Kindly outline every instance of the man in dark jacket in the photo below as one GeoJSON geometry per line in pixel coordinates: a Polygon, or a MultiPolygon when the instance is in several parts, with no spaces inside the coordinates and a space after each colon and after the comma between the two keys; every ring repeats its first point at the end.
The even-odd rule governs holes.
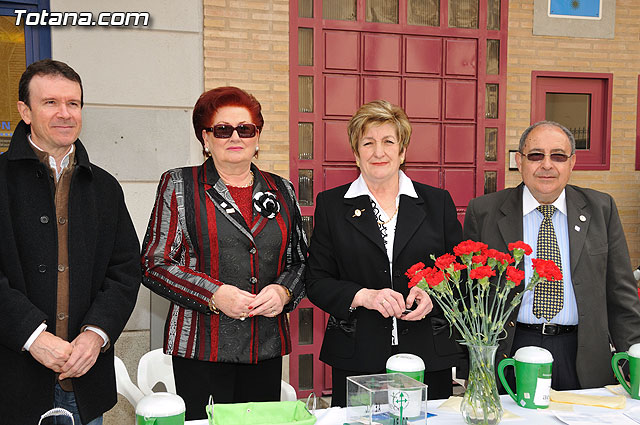
{"type": "Polygon", "coordinates": [[[3,366],[0,376],[0,423],[35,424],[42,413],[54,407],[62,407],[75,413],[75,424],[101,424],[103,413],[111,408],[117,400],[113,356],[113,345],[125,326],[134,306],[141,278],[138,263],[139,243],[125,204],[122,190],[115,178],[90,162],[86,151],[78,138],[82,123],[82,85],[79,75],[65,63],[47,59],[31,64],[20,78],[18,107],[22,120],[15,129],[8,151],[0,157],[0,313],[0,362],[3,366]]]}
{"type": "MultiPolygon", "coordinates": [[[[626,351],[631,345],[640,342],[640,307],[626,240],[615,202],[609,194],[568,184],[576,160],[575,139],[568,129],[556,122],[542,121],[529,126],[522,134],[516,160],[523,181],[521,185],[474,199],[469,204],[465,218],[464,237],[487,243],[490,248],[506,251],[509,244],[521,240],[533,247],[533,254],[522,262],[526,283],[533,272],[531,258],[552,259],[562,270],[562,279],[538,283],[534,291],[525,292],[519,307],[513,311],[505,326],[506,336],[499,344],[498,360],[512,355],[522,346],[541,346],[553,354],[552,389],[563,390],[600,387],[614,382],[611,364],[610,341],[618,351],[626,351]]],[[[521,285],[511,292],[521,291],[525,285],[521,285]]]]}

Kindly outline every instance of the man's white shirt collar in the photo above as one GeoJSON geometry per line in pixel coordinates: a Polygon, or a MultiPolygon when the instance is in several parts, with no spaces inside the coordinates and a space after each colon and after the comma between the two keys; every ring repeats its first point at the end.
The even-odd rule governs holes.
{"type": "MultiPolygon", "coordinates": [[[[364,195],[368,195],[375,199],[371,193],[361,173],[360,176],[353,182],[351,184],[344,196],[344,198],[353,198],[364,195]]],[[[417,192],[416,192],[412,182],[401,169],[398,173],[399,185],[398,197],[403,194],[414,198],[418,198],[417,192]]]]}
{"type": "MultiPolygon", "coordinates": [[[[537,208],[540,204],[534,197],[526,185],[524,185],[523,194],[522,201],[523,199],[523,216],[525,216],[537,208]]],[[[566,189],[563,189],[561,193],[558,197],[552,204],[554,206],[561,212],[566,216],[567,215],[566,196],[566,189]]]]}
{"type": "MultiPolygon", "coordinates": [[[[46,152],[48,155],[49,165],[54,172],[56,176],[56,181],[58,181],[61,175],[63,170],[69,165],[69,157],[74,149],[74,144],[72,144],[67,152],[63,158],[61,162],[60,171],[58,171],[57,165],[54,157],[46,152]]],[[[42,148],[39,148],[32,140],[30,132],[28,135],[28,139],[31,145],[39,151],[41,152],[45,152],[42,148]]]]}

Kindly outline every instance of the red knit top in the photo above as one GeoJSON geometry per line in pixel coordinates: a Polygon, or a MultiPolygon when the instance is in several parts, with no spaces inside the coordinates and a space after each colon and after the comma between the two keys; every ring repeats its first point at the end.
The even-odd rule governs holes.
{"type": "Polygon", "coordinates": [[[253,223],[252,194],[253,190],[252,186],[244,187],[239,187],[227,185],[228,190],[236,203],[245,221],[250,227],[253,223]]]}

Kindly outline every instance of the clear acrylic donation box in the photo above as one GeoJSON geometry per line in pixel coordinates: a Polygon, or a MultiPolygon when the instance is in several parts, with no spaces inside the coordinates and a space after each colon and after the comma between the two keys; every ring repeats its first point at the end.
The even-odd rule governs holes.
{"type": "Polygon", "coordinates": [[[426,425],[427,411],[427,388],[425,384],[400,373],[355,376],[347,378],[347,424],[392,425],[426,425]]]}

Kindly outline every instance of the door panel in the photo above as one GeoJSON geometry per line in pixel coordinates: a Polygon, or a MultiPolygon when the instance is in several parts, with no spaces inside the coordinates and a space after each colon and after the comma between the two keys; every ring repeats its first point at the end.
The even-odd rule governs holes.
{"type": "Polygon", "coordinates": [[[445,40],[446,52],[446,65],[445,69],[447,75],[454,75],[475,76],[476,74],[477,62],[477,40],[445,40]]]}
{"type": "Polygon", "coordinates": [[[410,73],[441,74],[442,52],[442,39],[431,37],[406,37],[405,42],[405,72],[410,73]]]}
{"type": "Polygon", "coordinates": [[[325,67],[328,69],[345,70],[355,71],[359,69],[358,65],[359,61],[359,35],[357,32],[343,31],[327,31],[324,33],[325,49],[324,55],[325,61],[325,67]]]}
{"type": "Polygon", "coordinates": [[[458,119],[473,120],[476,116],[476,101],[477,95],[476,82],[472,80],[445,80],[445,119],[458,119]]]}
{"type": "Polygon", "coordinates": [[[410,143],[407,152],[406,161],[409,163],[433,163],[438,164],[440,161],[440,124],[436,123],[417,123],[412,125],[412,134],[410,143]]]}
{"type": "Polygon", "coordinates": [[[475,188],[474,169],[444,169],[444,188],[449,191],[457,207],[462,207],[468,205],[468,202],[475,197],[475,188]]]}
{"type": "Polygon", "coordinates": [[[400,104],[401,96],[400,97],[401,83],[401,79],[397,77],[390,77],[369,76],[363,77],[364,89],[364,98],[363,103],[367,103],[374,100],[384,99],[394,104],[400,104]]]}
{"type": "Polygon", "coordinates": [[[407,78],[405,81],[404,93],[405,97],[405,111],[411,120],[413,118],[422,119],[439,119],[441,107],[441,80],[425,78],[421,79],[413,78],[407,78]]]}
{"type": "Polygon", "coordinates": [[[400,35],[376,34],[364,34],[364,71],[371,71],[400,72],[400,56],[401,39],[400,35]]]}
{"type": "Polygon", "coordinates": [[[444,129],[445,133],[444,140],[444,161],[446,164],[461,163],[474,164],[476,142],[475,138],[476,130],[475,125],[445,125],[444,129]]]}
{"type": "Polygon", "coordinates": [[[405,172],[409,178],[418,182],[436,187],[440,187],[439,176],[440,173],[438,169],[426,169],[414,168],[408,167],[405,172]]]}
{"type": "Polygon", "coordinates": [[[354,157],[351,150],[347,134],[347,129],[348,121],[327,121],[324,122],[324,141],[325,147],[324,152],[326,161],[353,161],[354,157]]]}
{"type": "Polygon", "coordinates": [[[356,166],[351,167],[331,168],[325,168],[325,179],[324,183],[326,189],[331,188],[343,185],[349,183],[353,181],[359,176],[359,172],[356,166]]]}
{"type": "Polygon", "coordinates": [[[339,93],[339,96],[325,96],[325,111],[326,115],[340,115],[350,117],[357,109],[360,103],[359,90],[359,80],[358,76],[350,75],[325,75],[325,91],[331,93],[339,93]]]}

